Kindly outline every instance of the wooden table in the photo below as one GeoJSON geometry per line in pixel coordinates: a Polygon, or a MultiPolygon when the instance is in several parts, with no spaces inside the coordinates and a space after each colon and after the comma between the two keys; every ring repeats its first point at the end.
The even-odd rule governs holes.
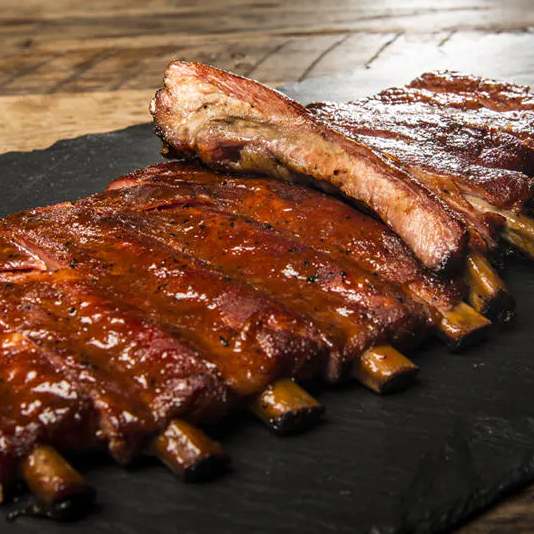
{"type": "MultiPolygon", "coordinates": [[[[401,1],[371,0],[262,1],[258,0],[152,0],[95,0],[91,2],[76,0],[2,0],[0,16],[0,117],[0,152],[47,147],[56,140],[86,133],[107,131],[150,120],[147,106],[168,61],[177,57],[211,63],[276,86],[323,76],[352,76],[354,85],[363,72],[385,80],[402,77],[406,80],[427,69],[445,67],[534,83],[534,5],[530,0],[501,2],[486,0],[401,1]]],[[[498,506],[462,529],[463,534],[534,532],[534,487],[498,506]]]]}

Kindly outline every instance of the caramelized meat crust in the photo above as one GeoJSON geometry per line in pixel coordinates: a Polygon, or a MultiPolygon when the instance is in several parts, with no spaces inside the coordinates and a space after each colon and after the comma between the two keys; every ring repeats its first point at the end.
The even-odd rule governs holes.
{"type": "Polygon", "coordinates": [[[317,186],[331,190],[331,186],[373,211],[397,233],[427,268],[438,270],[460,266],[467,246],[471,252],[487,254],[496,249],[500,238],[514,213],[520,212],[533,196],[534,150],[533,95],[527,87],[452,73],[428,73],[404,87],[388,89],[372,97],[345,104],[317,103],[306,108],[255,82],[207,66],[177,61],[168,66],[162,89],[156,94],[151,107],[157,129],[170,154],[197,155],[208,165],[240,172],[250,171],[293,180],[311,180],[317,186]]]}
{"type": "Polygon", "coordinates": [[[425,73],[411,82],[408,87],[421,88],[437,93],[444,93],[457,96],[462,99],[466,99],[486,108],[498,111],[534,110],[534,95],[528,86],[507,82],[498,81],[452,71],[436,71],[438,72],[425,73]]]}
{"type": "Polygon", "coordinates": [[[138,316],[136,312],[103,296],[103,293],[68,270],[28,276],[3,283],[1,307],[3,321],[10,329],[43,351],[52,367],[76,385],[91,402],[99,421],[99,432],[105,439],[114,457],[121,462],[127,461],[142,448],[148,438],[161,428],[173,417],[187,413],[201,418],[227,404],[227,394],[214,369],[208,365],[189,347],[156,325],[138,316]]]}
{"type": "Polygon", "coordinates": [[[471,249],[485,254],[496,248],[498,238],[506,222],[505,214],[521,212],[532,197],[534,184],[534,113],[531,106],[532,96],[525,87],[451,73],[428,73],[404,87],[387,89],[374,96],[345,104],[317,103],[308,106],[308,110],[320,121],[358,139],[383,155],[401,163],[442,199],[469,230],[471,249]],[[491,206],[489,210],[480,209],[481,204],[491,206]]]}
{"type": "MultiPolygon", "coordinates": [[[[29,453],[36,442],[45,441],[63,450],[82,451],[89,448],[101,446],[98,430],[98,423],[88,398],[76,382],[71,380],[51,363],[46,352],[19,332],[8,329],[6,320],[2,320],[0,336],[0,397],[2,401],[0,408],[0,483],[5,484],[14,476],[17,459],[29,453]]],[[[2,293],[2,300],[6,296],[2,293]]]]}
{"type": "Polygon", "coordinates": [[[47,209],[20,217],[16,225],[17,232],[28,246],[38,250],[54,264],[68,265],[76,271],[90,277],[118,300],[130,304],[149,316],[156,322],[166,325],[193,346],[198,347],[205,358],[217,366],[231,388],[240,395],[258,393],[280,374],[308,378],[319,372],[327,350],[319,334],[311,323],[243,283],[238,282],[206,268],[197,260],[132,230],[132,224],[121,223],[118,216],[107,210],[102,215],[83,209],[63,207],[59,210],[47,209]]]}
{"type": "Polygon", "coordinates": [[[429,172],[453,177],[461,191],[480,196],[496,206],[508,208],[523,204],[531,195],[531,180],[525,172],[531,172],[534,161],[534,153],[510,134],[468,124],[462,124],[460,112],[430,105],[410,98],[410,94],[404,94],[404,99],[390,97],[390,93],[386,92],[361,101],[344,104],[319,103],[308,106],[315,116],[380,151],[396,157],[410,168],[422,168],[429,172]]]}
{"type": "Polygon", "coordinates": [[[383,283],[376,277],[360,271],[348,262],[335,260],[308,247],[266,225],[208,208],[191,206],[152,212],[149,225],[140,216],[130,215],[122,219],[138,226],[141,231],[185,253],[193,255],[230,276],[246,280],[259,289],[265,291],[296,309],[300,309],[316,321],[325,335],[339,325],[342,343],[336,342],[347,353],[342,362],[336,363],[335,376],[337,380],[337,365],[354,360],[363,350],[376,343],[394,339],[399,341],[412,337],[413,326],[425,324],[422,311],[416,303],[408,301],[398,289],[383,283]]]}
{"type": "Polygon", "coordinates": [[[407,293],[443,311],[449,310],[461,300],[460,286],[453,280],[444,281],[424,270],[403,242],[381,222],[354,209],[340,200],[310,188],[275,180],[217,174],[197,164],[182,162],[170,162],[152,166],[115,180],[109,185],[109,190],[131,188],[115,196],[106,195],[106,201],[137,211],[162,210],[185,205],[205,205],[226,213],[246,217],[289,233],[300,242],[345,261],[349,260],[365,271],[377,274],[381,279],[404,288],[407,293]]]}

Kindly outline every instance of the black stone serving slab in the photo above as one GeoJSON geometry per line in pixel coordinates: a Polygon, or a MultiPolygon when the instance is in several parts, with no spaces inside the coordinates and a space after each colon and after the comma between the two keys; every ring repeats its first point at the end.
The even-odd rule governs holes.
{"type": "MultiPolygon", "coordinates": [[[[507,281],[518,302],[518,317],[513,325],[493,333],[485,343],[459,354],[451,354],[440,344],[432,343],[412,355],[422,368],[418,385],[405,393],[380,398],[356,385],[322,391],[319,397],[328,409],[325,423],[306,434],[278,439],[246,415],[235,419],[220,437],[233,459],[233,471],[215,482],[185,486],[157,463],[147,462],[127,470],[104,459],[78,463],[98,492],[98,505],[94,513],[74,524],[61,524],[23,517],[0,528],[14,534],[55,534],[74,531],[78,534],[204,533],[233,534],[239,532],[326,533],[436,532],[450,529],[519,486],[534,481],[534,268],[525,262],[511,261],[506,272],[507,281]]],[[[140,125],[116,132],[62,141],[46,150],[0,155],[1,214],[80,197],[102,189],[115,176],[159,160],[159,142],[151,133],[151,125],[140,125]]],[[[334,93],[347,84],[332,79],[287,88],[289,93],[305,101],[334,93]]],[[[359,93],[380,88],[359,84],[359,93]]],[[[341,98],[360,96],[357,91],[341,98]]]]}

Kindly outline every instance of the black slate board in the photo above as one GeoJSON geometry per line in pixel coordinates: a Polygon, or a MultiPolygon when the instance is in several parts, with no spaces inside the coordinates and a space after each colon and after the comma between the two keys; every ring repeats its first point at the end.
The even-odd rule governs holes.
{"type": "MultiPolygon", "coordinates": [[[[74,531],[80,534],[124,534],[178,532],[186,534],[251,532],[326,533],[432,532],[446,530],[486,507],[514,488],[534,480],[534,360],[533,356],[534,274],[531,264],[514,260],[507,270],[509,286],[518,299],[518,318],[514,325],[492,335],[486,343],[461,354],[452,354],[435,342],[412,355],[422,368],[419,384],[405,393],[387,397],[376,396],[355,385],[321,392],[320,399],[327,407],[327,422],[307,434],[283,439],[275,437],[246,416],[233,422],[222,437],[224,445],[233,458],[233,472],[215,482],[187,486],[176,481],[164,468],[151,462],[126,470],[104,460],[79,466],[98,490],[98,509],[89,517],[73,525],[22,518],[8,526],[10,534],[53,534],[74,531]]],[[[48,150],[0,155],[0,214],[79,197],[102,189],[111,178],[159,159],[159,143],[152,134],[150,125],[142,125],[107,134],[86,136],[57,143],[48,150]]],[[[289,88],[289,92],[305,100],[315,97],[317,86],[304,86],[289,88]]]]}

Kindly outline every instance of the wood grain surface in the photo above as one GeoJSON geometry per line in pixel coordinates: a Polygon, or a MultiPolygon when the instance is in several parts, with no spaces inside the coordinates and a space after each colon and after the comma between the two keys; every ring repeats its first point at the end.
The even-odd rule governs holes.
{"type": "MultiPolygon", "coordinates": [[[[276,86],[318,77],[350,77],[357,85],[359,73],[385,83],[400,76],[406,80],[427,69],[447,67],[524,82],[534,82],[534,3],[530,0],[499,2],[487,0],[400,1],[372,0],[261,1],[247,0],[151,0],[97,0],[90,2],[78,0],[0,0],[0,117],[0,152],[44,148],[59,139],[116,129],[149,120],[148,101],[160,81],[165,64],[175,57],[210,63],[276,86]]],[[[534,487],[508,500],[464,527],[462,534],[534,532],[534,487]]],[[[333,81],[331,98],[335,98],[336,85],[333,81]]]]}

